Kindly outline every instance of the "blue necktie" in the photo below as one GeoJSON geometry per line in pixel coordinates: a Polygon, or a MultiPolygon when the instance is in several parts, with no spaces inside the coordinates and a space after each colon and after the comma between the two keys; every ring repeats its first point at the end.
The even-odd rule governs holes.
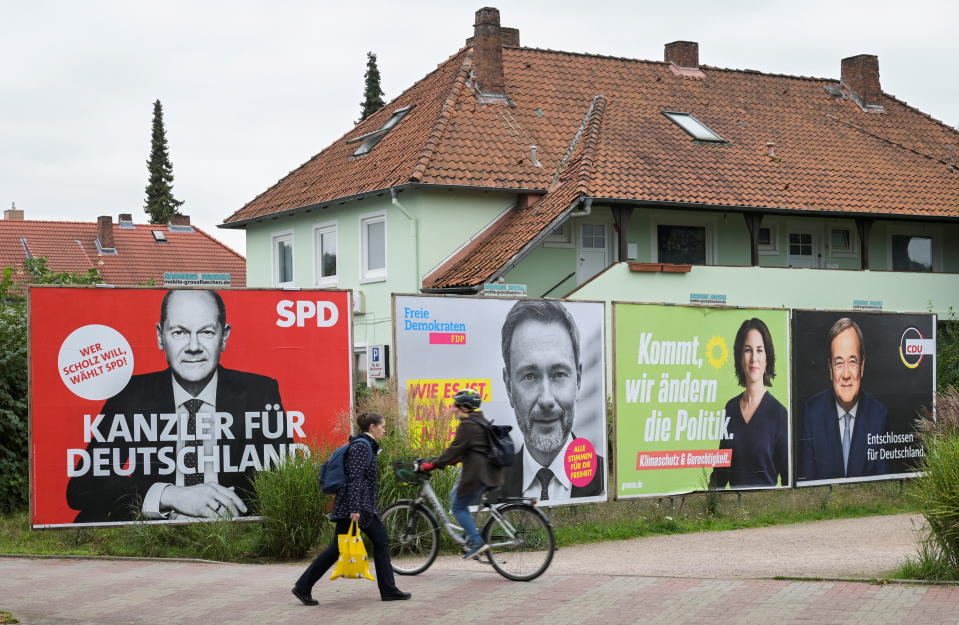
{"type": "Polygon", "coordinates": [[[842,438],[842,442],[844,463],[844,471],[848,476],[848,462],[851,440],[851,414],[846,413],[843,415],[844,423],[844,429],[842,438]]]}

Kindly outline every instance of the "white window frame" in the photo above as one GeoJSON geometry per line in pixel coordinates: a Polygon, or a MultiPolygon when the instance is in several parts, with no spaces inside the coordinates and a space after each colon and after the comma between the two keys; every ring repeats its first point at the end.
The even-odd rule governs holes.
{"type": "Polygon", "coordinates": [[[779,255],[780,250],[779,227],[778,223],[766,223],[766,219],[763,219],[760,225],[760,229],[765,228],[770,231],[770,244],[758,244],[758,250],[760,255],[771,256],[775,256],[779,255]]]}
{"type": "Polygon", "coordinates": [[[273,285],[278,287],[289,286],[294,286],[296,277],[295,262],[294,231],[292,229],[271,233],[271,239],[272,279],[273,285]],[[291,252],[291,258],[292,280],[288,282],[281,282],[279,278],[280,267],[278,253],[278,244],[282,241],[289,241],[291,252]]]}
{"type": "Polygon", "coordinates": [[[889,271],[896,271],[893,267],[893,236],[899,236],[922,237],[931,239],[932,255],[932,273],[942,272],[942,238],[933,232],[920,225],[921,226],[897,226],[889,227],[886,235],[887,253],[887,267],[889,271]]]}
{"type": "Polygon", "coordinates": [[[387,280],[389,236],[387,216],[385,211],[359,216],[360,258],[360,283],[382,282],[387,280]],[[368,247],[367,225],[381,221],[384,223],[384,267],[380,269],[369,270],[367,267],[368,247]]]}
{"type": "Polygon", "coordinates": [[[354,386],[358,384],[364,384],[368,387],[372,387],[371,379],[369,375],[369,358],[368,345],[364,343],[359,343],[354,346],[353,352],[353,356],[351,360],[351,369],[354,379],[354,386]],[[359,378],[357,368],[356,358],[358,354],[363,354],[366,359],[366,375],[361,381],[359,378]]]}
{"type": "Polygon", "coordinates": [[[854,258],[859,256],[858,249],[858,233],[855,225],[844,225],[837,224],[828,226],[828,237],[824,244],[828,247],[830,257],[841,258],[854,258]],[[849,232],[849,248],[845,249],[833,248],[832,244],[833,238],[833,231],[845,230],[849,232]]]}
{"type": "Polygon", "coordinates": [[[571,220],[568,219],[555,228],[551,229],[549,234],[546,237],[543,244],[544,247],[563,248],[571,248],[575,247],[574,243],[571,237],[572,228],[571,227],[571,220]],[[556,234],[552,231],[561,229],[561,234],[556,234]]]}
{"type": "Polygon", "coordinates": [[[337,226],[336,222],[326,222],[313,225],[313,253],[314,285],[318,287],[335,287],[338,282],[338,274],[340,266],[340,246],[337,226]],[[337,256],[337,273],[331,276],[322,276],[322,259],[321,236],[329,232],[333,232],[337,256]]]}
{"type": "Polygon", "coordinates": [[[650,255],[654,263],[660,262],[658,246],[658,226],[665,226],[704,227],[706,235],[706,265],[716,265],[717,250],[716,237],[716,216],[655,213],[650,216],[650,255]]]}
{"type": "Polygon", "coordinates": [[[692,114],[692,113],[680,111],[665,110],[661,112],[668,119],[685,132],[695,141],[706,143],[728,143],[725,139],[692,114]]]}
{"type": "Polygon", "coordinates": [[[361,145],[353,152],[351,156],[356,157],[365,155],[372,151],[381,140],[412,110],[413,106],[411,105],[394,110],[391,116],[379,129],[358,137],[348,140],[346,144],[352,144],[362,141],[361,145]]]}

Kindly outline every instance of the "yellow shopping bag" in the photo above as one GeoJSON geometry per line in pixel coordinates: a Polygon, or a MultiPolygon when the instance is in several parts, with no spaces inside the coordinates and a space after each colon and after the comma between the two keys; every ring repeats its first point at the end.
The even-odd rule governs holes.
{"type": "Polygon", "coordinates": [[[339,534],[337,538],[339,551],[339,556],[330,579],[335,579],[339,577],[360,579],[365,578],[375,580],[369,569],[368,556],[356,522],[352,520],[347,534],[339,534]]]}

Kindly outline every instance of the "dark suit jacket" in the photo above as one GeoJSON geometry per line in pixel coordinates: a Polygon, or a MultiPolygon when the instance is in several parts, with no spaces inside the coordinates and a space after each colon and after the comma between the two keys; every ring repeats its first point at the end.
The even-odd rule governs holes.
{"type": "MultiPolygon", "coordinates": [[[[887,409],[876,398],[861,390],[850,444],[848,471],[844,471],[841,439],[835,397],[831,388],[812,396],[807,402],[804,415],[803,432],[800,445],[798,480],[815,480],[888,474],[888,462],[878,458],[870,460],[867,455],[867,434],[884,434],[887,430],[887,409]]],[[[878,446],[871,446],[871,450],[878,451],[878,446]]]]}
{"type": "MultiPolygon", "coordinates": [[[[522,497],[524,482],[524,464],[523,459],[524,447],[515,456],[514,465],[505,469],[505,480],[503,486],[497,493],[497,497],[522,497]]],[[[571,486],[570,498],[598,496],[603,494],[605,470],[604,458],[597,454],[597,471],[592,481],[584,486],[571,486]]]]}
{"type": "MultiPolygon", "coordinates": [[[[83,523],[122,521],[134,519],[147,492],[154,483],[175,483],[175,473],[157,475],[163,464],[154,453],[148,475],[141,454],[135,454],[136,465],[130,476],[115,475],[95,476],[90,472],[70,479],[67,488],[67,504],[79,512],[74,522],[83,523]]],[[[229,412],[233,418],[231,430],[232,440],[219,440],[218,445],[230,445],[230,465],[237,467],[241,464],[244,445],[254,445],[257,457],[264,461],[264,445],[276,445],[293,442],[284,429],[279,438],[267,439],[261,427],[253,430],[251,438],[245,439],[245,411],[274,411],[271,406],[281,404],[277,380],[265,376],[218,367],[218,378],[216,396],[216,412],[229,412]]],[[[116,415],[124,415],[128,430],[133,433],[133,414],[171,413],[175,411],[171,369],[133,376],[123,390],[106,401],[101,411],[105,418],[100,429],[106,435],[116,415]]],[[[125,465],[130,456],[130,448],[145,447],[171,447],[175,453],[176,441],[98,442],[94,440],[88,444],[87,451],[92,455],[97,448],[112,448],[120,454],[120,465],[125,465]]],[[[255,471],[251,469],[244,472],[219,472],[218,481],[224,487],[233,487],[247,505],[248,513],[252,513],[251,503],[253,499],[251,479],[255,471]]],[[[163,433],[161,420],[158,435],[163,433]]]]}

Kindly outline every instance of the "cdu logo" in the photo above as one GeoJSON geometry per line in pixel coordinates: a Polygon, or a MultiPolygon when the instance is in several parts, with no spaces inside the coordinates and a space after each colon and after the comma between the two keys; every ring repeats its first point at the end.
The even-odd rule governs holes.
{"type": "Polygon", "coordinates": [[[900,357],[904,365],[908,368],[913,369],[917,368],[926,355],[933,355],[935,352],[935,339],[925,339],[916,327],[909,327],[903,333],[900,341],[899,352],[900,357]]]}

